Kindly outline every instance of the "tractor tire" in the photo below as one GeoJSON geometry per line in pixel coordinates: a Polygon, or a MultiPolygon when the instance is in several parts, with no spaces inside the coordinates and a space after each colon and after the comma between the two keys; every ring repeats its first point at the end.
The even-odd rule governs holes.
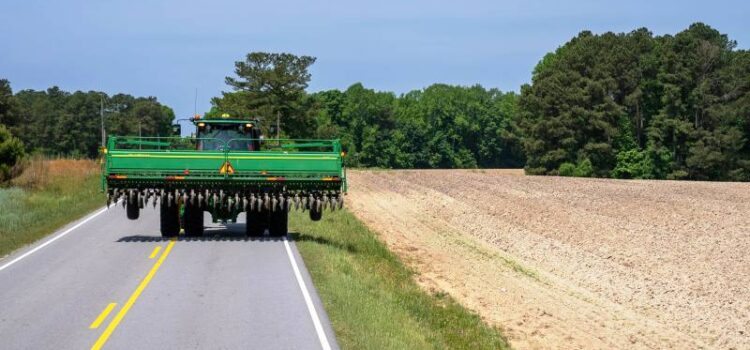
{"type": "Polygon", "coordinates": [[[187,203],[185,207],[183,219],[184,227],[186,236],[191,237],[202,237],[204,230],[204,214],[202,209],[199,204],[193,204],[187,203]]]}
{"type": "Polygon", "coordinates": [[[262,209],[261,211],[249,210],[246,213],[246,235],[249,237],[262,237],[264,234],[266,229],[269,228],[270,211],[266,209],[262,209]]]}
{"type": "Polygon", "coordinates": [[[162,237],[168,238],[175,237],[179,235],[180,228],[179,215],[179,206],[175,204],[169,205],[166,201],[160,205],[160,228],[162,237]]]}
{"type": "Polygon", "coordinates": [[[140,208],[140,200],[139,195],[136,191],[135,193],[131,195],[126,198],[126,208],[127,218],[131,220],[135,220],[139,218],[140,208]]]}
{"type": "Polygon", "coordinates": [[[288,231],[288,212],[285,210],[276,210],[275,212],[271,213],[271,217],[269,231],[270,236],[279,237],[283,237],[287,235],[288,231]]]}
{"type": "Polygon", "coordinates": [[[320,207],[316,205],[311,205],[310,208],[309,212],[309,216],[312,221],[320,221],[322,217],[322,211],[320,207]]]}

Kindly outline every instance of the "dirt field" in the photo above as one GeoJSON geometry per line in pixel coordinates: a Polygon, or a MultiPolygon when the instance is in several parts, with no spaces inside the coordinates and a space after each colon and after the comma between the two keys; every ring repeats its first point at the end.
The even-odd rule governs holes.
{"type": "Polygon", "coordinates": [[[416,271],[419,283],[427,289],[446,291],[491,323],[502,328],[514,347],[523,349],[690,348],[750,349],[750,184],[655,181],[631,181],[523,176],[521,171],[505,170],[428,170],[424,171],[351,171],[347,206],[416,271]]]}

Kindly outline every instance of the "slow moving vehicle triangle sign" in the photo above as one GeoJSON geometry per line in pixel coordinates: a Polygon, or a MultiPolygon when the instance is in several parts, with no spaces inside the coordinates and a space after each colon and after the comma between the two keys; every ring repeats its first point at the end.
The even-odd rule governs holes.
{"type": "Polygon", "coordinates": [[[219,168],[220,174],[230,174],[230,175],[235,173],[235,171],[233,167],[229,161],[225,161],[223,165],[219,168]]]}

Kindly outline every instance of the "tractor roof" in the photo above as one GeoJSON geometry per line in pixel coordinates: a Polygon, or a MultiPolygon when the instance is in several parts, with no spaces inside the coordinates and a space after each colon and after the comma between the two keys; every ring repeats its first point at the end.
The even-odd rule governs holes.
{"type": "Polygon", "coordinates": [[[209,119],[192,119],[193,124],[203,123],[212,124],[241,124],[250,123],[257,124],[259,121],[252,119],[239,119],[217,118],[213,118],[209,119]]]}

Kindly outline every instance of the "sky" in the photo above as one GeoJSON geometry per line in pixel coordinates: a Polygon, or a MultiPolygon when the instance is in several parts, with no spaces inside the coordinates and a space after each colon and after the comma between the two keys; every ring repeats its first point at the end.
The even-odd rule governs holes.
{"type": "Polygon", "coordinates": [[[353,0],[321,1],[203,1],[187,0],[143,1],[139,0],[73,1],[1,0],[0,5],[0,77],[10,80],[13,89],[44,89],[56,85],[65,90],[100,90],[110,94],[122,92],[138,96],[153,96],[174,109],[178,119],[193,115],[197,88],[197,112],[201,114],[210,109],[210,98],[230,89],[224,83],[225,77],[233,75],[234,63],[253,51],[286,52],[317,57],[317,62],[311,67],[312,79],[308,90],[345,89],[358,81],[370,88],[401,93],[439,83],[493,87],[506,91],[518,91],[521,85],[529,82],[532,69],[544,54],[555,49],[583,30],[596,32],[627,32],[644,26],[659,35],[676,33],[699,21],[708,24],[737,41],[739,50],[750,48],[750,1],[641,1],[499,1],[381,0],[368,2],[353,0]]]}

